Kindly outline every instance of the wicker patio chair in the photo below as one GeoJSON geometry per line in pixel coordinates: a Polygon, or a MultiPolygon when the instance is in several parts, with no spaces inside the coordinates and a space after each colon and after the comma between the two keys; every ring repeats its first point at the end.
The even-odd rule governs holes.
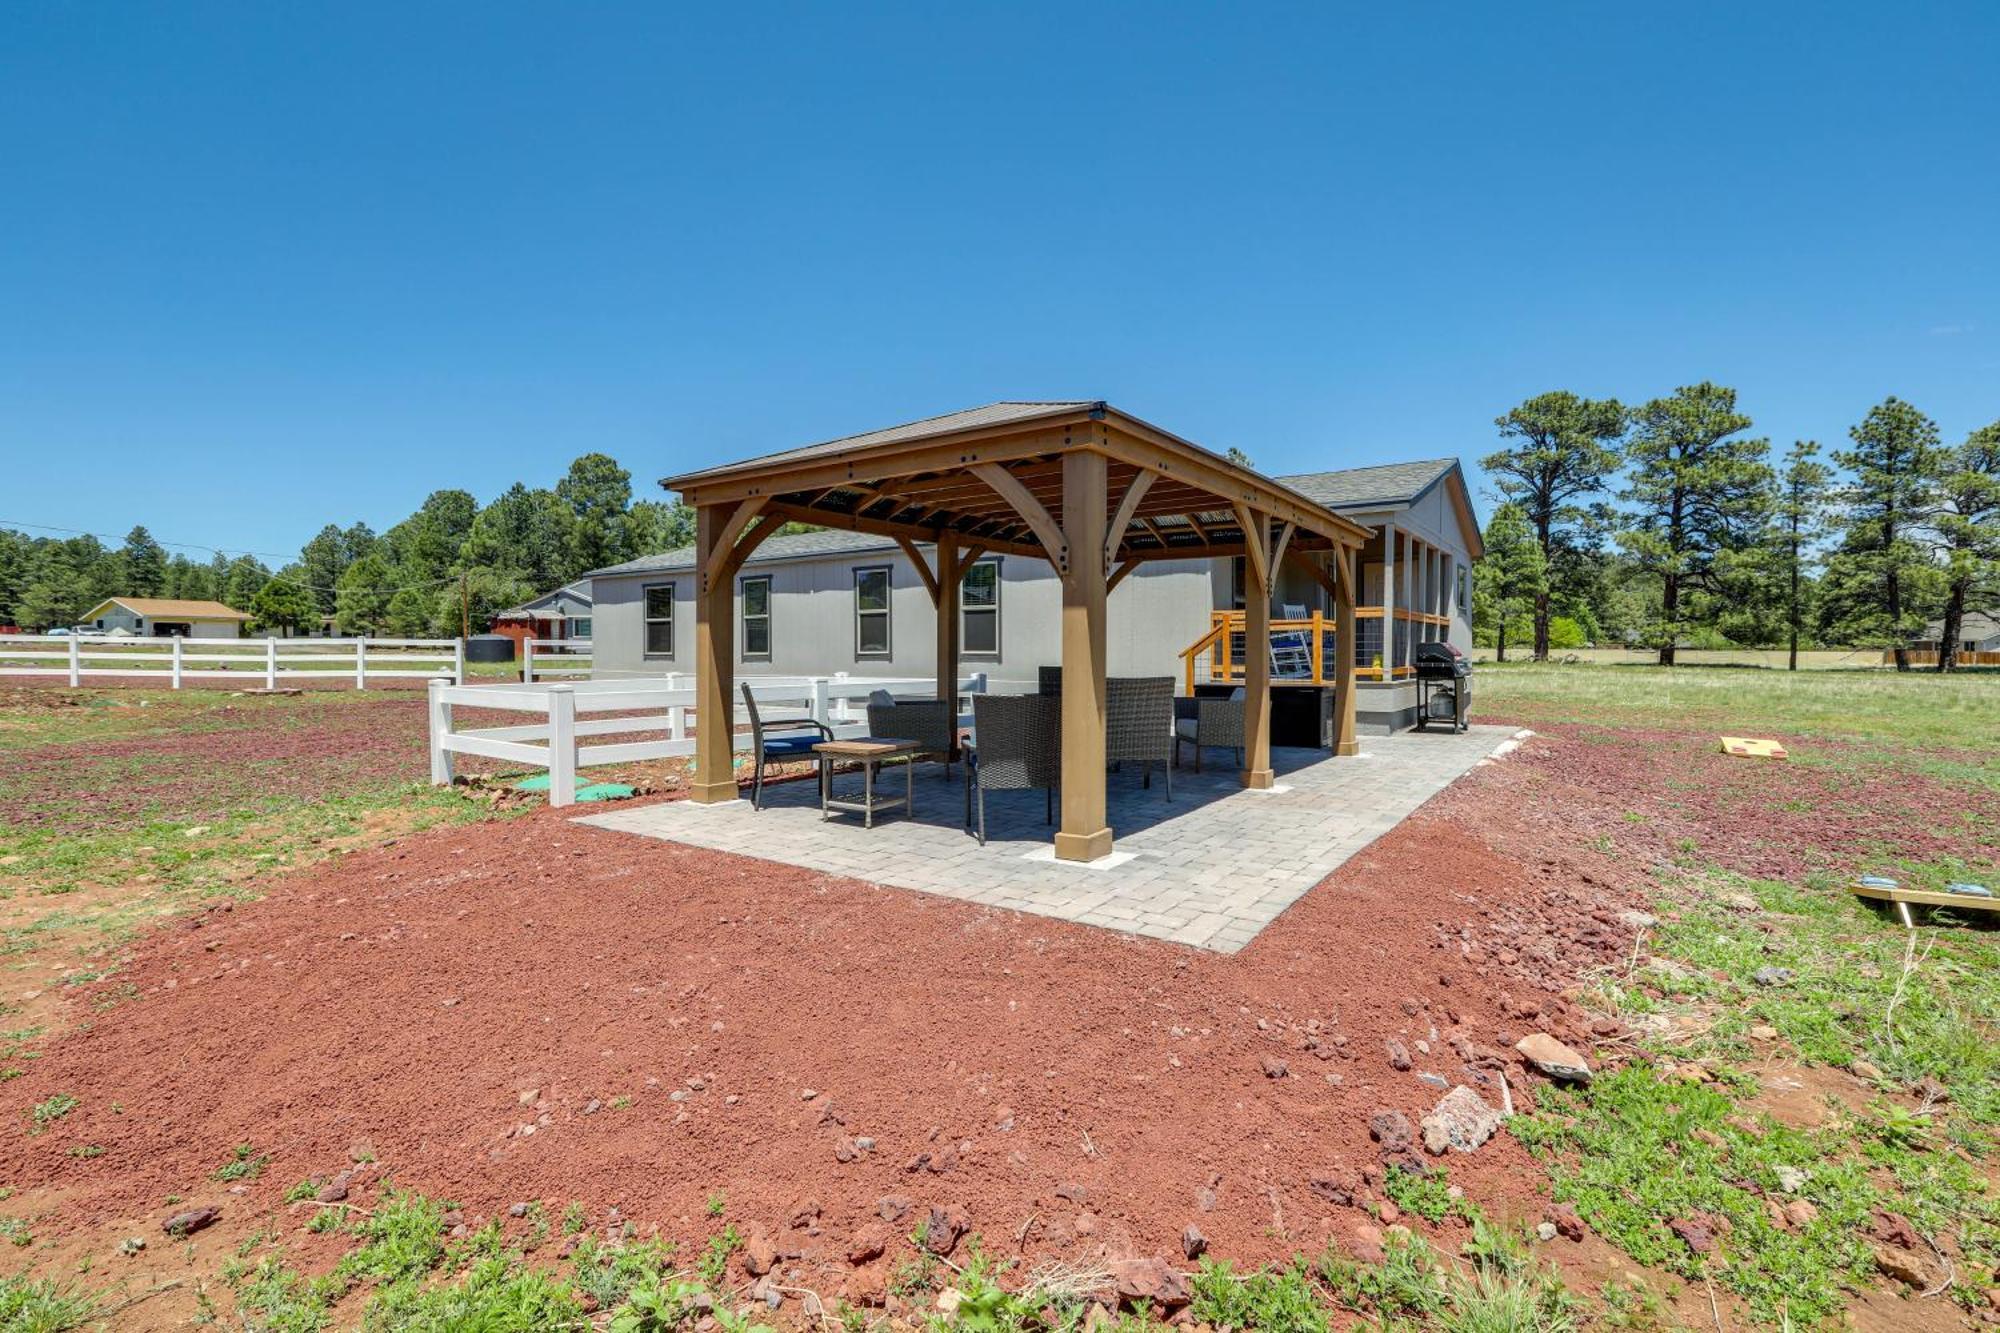
{"type": "Polygon", "coordinates": [[[942,700],[910,700],[884,705],[870,701],[866,710],[870,736],[913,740],[923,746],[918,755],[938,758],[944,765],[945,777],[949,780],[956,741],[956,714],[952,705],[942,700]]]}
{"type": "Polygon", "coordinates": [[[1061,666],[1040,666],[1038,670],[1038,693],[1044,696],[1059,696],[1061,692],[1062,670],[1061,666]]]}
{"type": "Polygon", "coordinates": [[[1110,765],[1131,761],[1145,765],[1142,786],[1150,787],[1150,771],[1157,762],[1166,774],[1166,793],[1169,800],[1172,794],[1171,768],[1176,748],[1176,734],[1173,677],[1109,678],[1106,683],[1106,760],[1110,765]]]}
{"type": "Polygon", "coordinates": [[[1178,764],[1181,744],[1194,746],[1194,768],[1197,773],[1202,772],[1202,751],[1203,747],[1232,748],[1236,751],[1239,768],[1242,764],[1245,741],[1246,707],[1243,688],[1239,687],[1226,699],[1201,698],[1194,701],[1194,717],[1177,718],[1174,723],[1174,762],[1178,764]]]}
{"type": "Polygon", "coordinates": [[[809,717],[763,719],[748,681],[740,685],[752,729],[752,749],[754,757],[753,786],[753,809],[761,809],[761,794],[766,763],[817,758],[812,747],[817,743],[834,739],[829,726],[809,717]],[[797,733],[788,735],[769,735],[773,731],[797,733]]]}
{"type": "Polygon", "coordinates": [[[974,695],[975,747],[966,754],[967,822],[973,822],[975,789],[977,794],[977,836],[982,846],[986,841],[985,793],[990,790],[1016,790],[1045,789],[1045,822],[1053,823],[1053,798],[1061,776],[1060,701],[1047,695],[974,695]]]}

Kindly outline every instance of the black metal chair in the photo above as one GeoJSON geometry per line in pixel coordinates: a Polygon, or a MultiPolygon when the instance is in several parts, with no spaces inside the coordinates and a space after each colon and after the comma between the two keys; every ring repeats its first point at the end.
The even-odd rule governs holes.
{"type": "Polygon", "coordinates": [[[749,682],[741,683],[741,690],[751,724],[754,760],[753,781],[753,809],[761,809],[761,794],[766,763],[816,759],[813,745],[834,739],[831,727],[810,717],[763,719],[749,682]],[[774,731],[795,731],[797,735],[767,735],[774,731]],[[811,734],[803,733],[810,727],[811,734]]]}
{"type": "Polygon", "coordinates": [[[977,791],[977,836],[982,846],[986,841],[985,795],[988,790],[1045,790],[1045,821],[1053,824],[1053,801],[1061,773],[1060,702],[1056,697],[1041,695],[982,695],[974,695],[975,744],[966,754],[966,819],[972,824],[977,791]]]}
{"type": "Polygon", "coordinates": [[[1038,693],[1043,696],[1060,696],[1063,669],[1059,666],[1040,666],[1038,670],[1038,693]]]}
{"type": "Polygon", "coordinates": [[[1174,723],[1173,760],[1178,765],[1182,744],[1194,746],[1194,768],[1197,773],[1202,772],[1202,751],[1203,747],[1234,748],[1240,768],[1243,761],[1247,709],[1243,689],[1239,686],[1227,699],[1205,698],[1193,699],[1193,717],[1177,717],[1174,723]]]}
{"type": "Polygon", "coordinates": [[[1170,801],[1172,794],[1171,770],[1177,746],[1174,707],[1174,681],[1172,677],[1116,678],[1106,680],[1106,762],[1115,765],[1128,761],[1145,764],[1142,786],[1149,788],[1151,767],[1158,762],[1166,776],[1166,795],[1170,801]]]}
{"type": "Polygon", "coordinates": [[[943,763],[945,776],[948,781],[957,740],[955,708],[944,700],[905,700],[883,704],[870,702],[866,710],[870,736],[914,740],[923,747],[915,757],[935,757],[943,763]]]}

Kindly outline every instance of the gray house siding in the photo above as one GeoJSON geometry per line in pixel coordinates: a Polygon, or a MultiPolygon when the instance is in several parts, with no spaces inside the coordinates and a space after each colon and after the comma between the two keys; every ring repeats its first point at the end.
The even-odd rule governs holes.
{"type": "MultiPolygon", "coordinates": [[[[925,677],[935,674],[935,614],[928,593],[906,555],[892,547],[800,560],[753,562],[737,575],[735,648],[738,671],[746,675],[861,675],[925,677]],[[864,655],[857,650],[855,572],[885,566],[891,573],[890,652],[864,655]],[[770,655],[745,656],[742,583],[755,578],[771,579],[770,655]]],[[[594,575],[594,672],[600,676],[652,675],[693,671],[694,574],[687,570],[594,575]],[[665,585],[673,588],[673,653],[648,655],[645,651],[644,588],[665,585]]],[[[1119,675],[1178,675],[1181,651],[1208,629],[1213,560],[1151,562],[1121,583],[1108,600],[1108,666],[1119,675]]],[[[962,671],[983,671],[997,681],[1033,681],[1038,667],[1060,662],[1061,584],[1045,561],[1010,555],[1000,557],[999,652],[962,654],[962,671]]]]}

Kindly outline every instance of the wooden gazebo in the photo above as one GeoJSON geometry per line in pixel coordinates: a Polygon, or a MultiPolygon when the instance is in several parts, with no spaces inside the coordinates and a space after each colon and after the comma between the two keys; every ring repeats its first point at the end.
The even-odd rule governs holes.
{"type": "MultiPolygon", "coordinates": [[[[961,574],[982,553],[1002,552],[1048,559],[1062,579],[1062,786],[1056,857],[1089,862],[1111,852],[1114,834],[1107,821],[1104,732],[1107,594],[1145,560],[1245,556],[1248,643],[1267,640],[1273,574],[1287,560],[1327,588],[1337,609],[1336,754],[1354,754],[1354,556],[1368,536],[1366,530],[1261,474],[1098,401],[999,403],[663,480],[697,511],[696,662],[698,720],[694,801],[711,803],[737,799],[732,741],[733,698],[734,574],[763,539],[791,520],[895,538],[920,572],[937,610],[937,694],[955,696],[961,574]]],[[[1271,787],[1269,657],[1253,650],[1246,661],[1245,787],[1271,787]]]]}

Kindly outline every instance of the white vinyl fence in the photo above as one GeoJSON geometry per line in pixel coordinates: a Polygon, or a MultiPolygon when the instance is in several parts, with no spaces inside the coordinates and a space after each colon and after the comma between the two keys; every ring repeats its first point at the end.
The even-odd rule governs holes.
{"type": "MultiPolygon", "coordinates": [[[[432,784],[452,782],[454,754],[477,755],[549,771],[551,805],[572,804],[578,769],[593,765],[624,763],[693,754],[696,704],[693,676],[671,675],[643,680],[607,680],[467,687],[434,680],[429,687],[429,732],[432,784]],[[521,724],[465,730],[454,729],[453,705],[523,712],[537,719],[521,724]],[[593,738],[645,732],[666,732],[666,738],[591,743],[593,738]]],[[[931,678],[871,678],[838,676],[748,678],[750,689],[765,716],[809,716],[828,725],[838,739],[867,734],[865,700],[875,690],[929,695],[936,686],[931,678]]],[[[752,734],[733,730],[748,717],[739,701],[730,720],[735,750],[748,750],[752,734]]],[[[959,681],[960,698],[987,690],[983,672],[959,681]]]]}
{"type": "Polygon", "coordinates": [[[591,675],[592,670],[591,639],[544,639],[528,638],[523,641],[523,683],[533,683],[539,678],[591,675]]]}
{"type": "Polygon", "coordinates": [[[148,679],[181,690],[185,682],[260,680],[264,688],[277,689],[281,681],[306,679],[350,681],[355,689],[366,689],[371,680],[448,677],[461,686],[465,678],[462,642],[448,639],[207,639],[24,635],[0,636],[0,676],[63,677],[74,688],[97,678],[148,679]]]}

